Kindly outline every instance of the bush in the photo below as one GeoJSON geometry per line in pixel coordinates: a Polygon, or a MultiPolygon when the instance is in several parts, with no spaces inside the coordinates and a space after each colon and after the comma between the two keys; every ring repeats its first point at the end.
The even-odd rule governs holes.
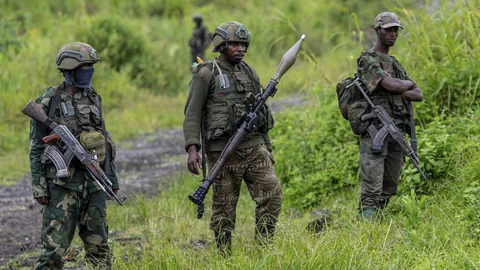
{"type": "Polygon", "coordinates": [[[400,46],[402,62],[423,91],[425,100],[419,108],[418,113],[423,122],[428,122],[432,120],[443,112],[450,114],[464,114],[471,108],[479,105],[480,67],[478,63],[480,52],[477,48],[480,46],[480,38],[478,34],[480,30],[480,19],[477,8],[480,3],[479,0],[473,1],[459,1],[453,4],[445,1],[438,11],[433,14],[428,14],[424,11],[412,12],[405,10],[402,17],[405,21],[407,33],[405,43],[400,46]]]}
{"type": "Polygon", "coordinates": [[[430,174],[428,182],[423,181],[419,174],[408,159],[406,159],[407,167],[403,175],[401,192],[413,189],[418,193],[427,193],[434,192],[437,187],[436,183],[443,183],[456,178],[465,161],[465,154],[467,150],[478,148],[480,129],[478,123],[480,120],[480,111],[475,111],[464,117],[459,117],[439,116],[429,123],[425,129],[419,131],[418,137],[419,145],[419,155],[422,168],[425,172],[430,174]]]}
{"type": "Polygon", "coordinates": [[[100,16],[92,18],[90,25],[86,28],[81,29],[80,33],[78,33],[79,39],[91,45],[98,50],[101,61],[106,61],[110,66],[118,71],[123,67],[132,63],[133,59],[140,57],[144,54],[146,45],[145,38],[138,32],[138,26],[125,23],[125,20],[117,16],[100,16]]]}
{"type": "Polygon", "coordinates": [[[309,99],[314,103],[309,106],[300,110],[292,110],[284,112],[275,117],[277,124],[271,135],[274,145],[276,162],[275,169],[284,187],[285,201],[292,206],[300,208],[309,208],[320,204],[331,194],[353,186],[357,183],[359,164],[359,154],[356,136],[351,131],[348,122],[343,119],[340,113],[333,89],[327,88],[314,94],[309,99]]]}

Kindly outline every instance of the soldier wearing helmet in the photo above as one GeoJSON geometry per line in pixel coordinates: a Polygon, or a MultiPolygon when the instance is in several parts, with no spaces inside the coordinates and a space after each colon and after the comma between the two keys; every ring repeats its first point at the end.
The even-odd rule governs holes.
{"type": "Polygon", "coordinates": [[[211,35],[207,28],[202,24],[203,20],[202,16],[198,14],[193,15],[193,20],[195,23],[195,27],[192,34],[191,38],[189,39],[189,43],[191,54],[191,63],[197,62],[197,57],[204,59],[204,54],[206,49],[209,45],[211,41],[211,35]]]}
{"type": "MultiPolygon", "coordinates": [[[[381,12],[375,19],[375,29],[377,36],[377,40],[375,44],[370,50],[363,52],[358,61],[358,67],[357,74],[371,98],[372,102],[383,107],[400,130],[410,135],[413,142],[415,137],[412,104],[410,103],[421,101],[423,97],[421,90],[410,77],[397,59],[389,54],[390,48],[394,46],[402,26],[396,14],[389,12],[381,12]]],[[[360,211],[361,217],[368,219],[374,218],[377,212],[384,209],[392,196],[396,194],[399,179],[401,175],[404,158],[404,154],[398,144],[390,135],[386,136],[381,147],[381,151],[372,151],[373,139],[367,130],[360,137],[360,172],[362,180],[362,186],[360,202],[360,211]]],[[[367,126],[372,125],[379,130],[381,122],[373,120],[368,120],[367,126]]]]}
{"type": "MultiPolygon", "coordinates": [[[[74,157],[68,168],[69,176],[61,178],[57,177],[55,165],[44,155],[45,145],[42,139],[53,131],[32,119],[30,127],[30,164],[32,179],[33,196],[39,204],[44,205],[41,237],[43,249],[35,265],[35,269],[62,269],[64,262],[63,256],[69,247],[77,226],[79,227],[79,235],[84,243],[86,260],[95,267],[110,267],[111,252],[107,243],[108,239],[108,228],[106,215],[106,194],[87,172],[79,160],[74,157]]],[[[35,102],[41,104],[49,117],[59,124],[65,125],[79,141],[86,150],[95,155],[113,185],[112,189],[117,192],[119,188],[114,166],[115,150],[115,145],[105,128],[100,95],[91,86],[94,70],[93,65],[99,61],[98,53],[93,47],[85,43],[73,42],[64,45],[60,50],[56,59],[57,68],[63,73],[64,79],[57,87],[51,87],[41,96],[35,102]]],[[[61,145],[61,141],[56,144],[61,145]]]]}
{"type": "MultiPolygon", "coordinates": [[[[221,56],[193,67],[189,94],[185,108],[185,117],[183,125],[185,144],[185,149],[188,153],[187,166],[189,171],[195,174],[199,174],[199,169],[206,156],[200,157],[198,152],[201,148],[206,151],[209,167],[213,167],[230,138],[249,109],[251,104],[250,99],[261,92],[263,87],[259,82],[259,77],[252,67],[243,61],[251,40],[251,36],[246,26],[238,22],[230,21],[221,24],[215,31],[213,38],[214,52],[219,52],[221,56]],[[200,133],[203,138],[201,144],[200,133]]],[[[227,162],[219,176],[213,183],[213,201],[210,227],[214,232],[218,249],[225,254],[229,254],[231,245],[231,234],[235,227],[236,209],[241,184],[243,179],[252,198],[256,203],[256,239],[262,243],[274,235],[274,229],[280,213],[282,194],[280,183],[274,171],[274,160],[271,153],[272,149],[268,132],[275,125],[269,108],[265,105],[260,115],[257,127],[245,139],[227,162]]]]}

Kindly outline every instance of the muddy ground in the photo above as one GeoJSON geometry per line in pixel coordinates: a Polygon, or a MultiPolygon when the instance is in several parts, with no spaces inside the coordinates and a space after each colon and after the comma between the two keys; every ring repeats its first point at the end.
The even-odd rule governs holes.
{"type": "MultiPolygon", "coordinates": [[[[119,143],[116,162],[117,172],[121,181],[120,195],[142,194],[148,196],[155,195],[161,186],[166,184],[173,173],[183,169],[186,157],[183,147],[183,131],[179,128],[173,129],[162,129],[152,134],[141,135],[130,141],[119,143]]],[[[24,254],[30,253],[37,254],[40,248],[41,206],[32,199],[30,182],[31,178],[27,176],[19,180],[16,185],[8,187],[0,187],[0,268],[12,267],[12,262],[16,261],[14,267],[31,267],[35,259],[34,255],[18,260],[14,259],[24,254]]],[[[286,108],[302,105],[305,101],[304,96],[295,96],[272,102],[270,106],[275,113],[286,108]]]]}

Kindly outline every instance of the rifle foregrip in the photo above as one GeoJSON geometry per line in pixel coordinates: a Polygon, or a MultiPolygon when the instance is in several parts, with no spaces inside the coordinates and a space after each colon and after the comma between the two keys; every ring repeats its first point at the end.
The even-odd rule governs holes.
{"type": "Polygon", "coordinates": [[[48,135],[42,138],[42,141],[47,144],[52,142],[56,142],[56,141],[60,140],[60,138],[57,134],[53,133],[54,134],[48,135]]]}

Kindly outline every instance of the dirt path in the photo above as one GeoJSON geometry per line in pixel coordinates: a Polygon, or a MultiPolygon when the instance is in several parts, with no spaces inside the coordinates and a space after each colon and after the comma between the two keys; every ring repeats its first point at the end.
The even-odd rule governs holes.
{"type": "MultiPolygon", "coordinates": [[[[183,131],[179,128],[173,129],[161,129],[153,134],[141,135],[133,140],[120,144],[116,160],[117,172],[121,181],[121,195],[142,194],[148,196],[152,196],[159,190],[160,186],[166,184],[171,175],[184,167],[186,155],[183,149],[183,131]],[[121,146],[131,146],[125,149],[121,146]]],[[[0,268],[6,265],[13,257],[29,252],[39,250],[40,246],[41,208],[32,198],[31,191],[31,178],[27,176],[12,187],[0,187],[0,268]]],[[[294,96],[270,103],[272,109],[275,113],[288,107],[300,106],[305,102],[305,98],[301,96],[294,96]]],[[[33,263],[30,261],[24,261],[20,267],[33,263]]]]}

